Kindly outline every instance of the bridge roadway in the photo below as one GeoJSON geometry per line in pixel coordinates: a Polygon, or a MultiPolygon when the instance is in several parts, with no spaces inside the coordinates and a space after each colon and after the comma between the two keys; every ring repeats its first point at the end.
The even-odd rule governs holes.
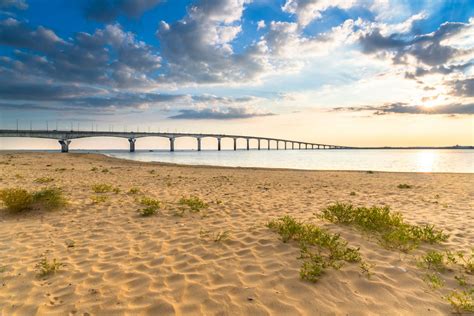
{"type": "Polygon", "coordinates": [[[237,151],[237,139],[246,139],[246,149],[250,151],[250,140],[257,140],[257,149],[261,150],[261,141],[267,141],[267,150],[271,150],[271,141],[276,142],[276,150],[280,149],[280,143],[284,144],[283,149],[338,149],[347,149],[352,147],[324,144],[310,143],[306,142],[282,139],[264,137],[220,134],[175,133],[161,132],[123,132],[101,131],[83,131],[35,130],[0,130],[0,137],[27,137],[34,138],[57,139],[61,146],[61,152],[68,152],[71,141],[73,139],[92,137],[115,137],[128,139],[130,147],[130,152],[135,152],[135,143],[138,138],[147,137],[161,137],[168,138],[170,143],[169,149],[172,153],[175,149],[175,139],[181,137],[189,137],[197,139],[197,150],[201,152],[201,140],[206,137],[217,139],[217,150],[221,151],[221,139],[226,138],[233,139],[233,149],[237,151]],[[288,144],[291,144],[291,148],[289,148],[288,144]]]}

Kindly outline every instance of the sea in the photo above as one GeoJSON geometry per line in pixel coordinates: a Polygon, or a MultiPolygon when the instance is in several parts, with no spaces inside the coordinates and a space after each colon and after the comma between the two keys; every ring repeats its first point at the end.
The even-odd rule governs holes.
{"type": "Polygon", "coordinates": [[[353,149],[347,150],[340,149],[336,150],[236,150],[224,150],[220,151],[210,150],[197,151],[193,150],[185,150],[172,152],[164,151],[137,150],[133,153],[120,150],[113,150],[97,151],[112,157],[140,161],[173,163],[178,164],[241,167],[276,168],[312,170],[342,170],[365,171],[408,172],[462,173],[474,173],[474,150],[470,149],[359,149],[353,149]]]}

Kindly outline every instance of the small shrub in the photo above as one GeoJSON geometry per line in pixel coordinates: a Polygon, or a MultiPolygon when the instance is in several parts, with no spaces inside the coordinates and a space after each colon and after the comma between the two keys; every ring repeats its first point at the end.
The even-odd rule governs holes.
{"type": "Polygon", "coordinates": [[[133,195],[136,194],[140,193],[140,189],[135,187],[131,188],[130,189],[128,192],[128,193],[133,195]]]}
{"type": "Polygon", "coordinates": [[[468,282],[465,276],[466,275],[461,275],[457,276],[457,275],[454,277],[457,282],[459,286],[464,287],[468,285],[468,282]]]}
{"type": "Polygon", "coordinates": [[[144,217],[148,217],[156,214],[157,212],[157,208],[152,206],[149,206],[142,209],[137,210],[140,216],[144,217]]]}
{"type": "Polygon", "coordinates": [[[335,269],[341,268],[345,262],[360,262],[361,258],[360,253],[358,248],[348,247],[348,243],[337,234],[332,234],[310,223],[305,223],[297,220],[290,216],[284,216],[267,223],[267,227],[280,234],[282,241],[286,243],[291,240],[298,241],[300,248],[300,258],[304,261],[300,270],[301,279],[316,282],[323,273],[326,268],[331,267],[335,269]]]}
{"type": "Polygon", "coordinates": [[[198,197],[194,196],[189,196],[191,197],[183,197],[179,200],[178,204],[188,206],[191,211],[194,212],[198,212],[202,209],[208,208],[208,204],[203,201],[198,197]]]}
{"type": "Polygon", "coordinates": [[[445,270],[446,266],[445,261],[444,254],[440,252],[436,251],[430,251],[424,255],[419,263],[419,265],[428,269],[436,270],[437,271],[441,271],[445,270]]]}
{"type": "Polygon", "coordinates": [[[230,232],[226,230],[227,231],[221,231],[216,233],[213,237],[213,241],[215,242],[219,242],[227,240],[230,238],[230,232]]]}
{"type": "Polygon", "coordinates": [[[468,290],[459,291],[457,290],[453,291],[444,298],[451,304],[451,305],[455,312],[460,314],[464,312],[469,313],[474,313],[474,287],[468,290]]]}
{"type": "Polygon", "coordinates": [[[93,196],[92,195],[91,200],[93,204],[97,204],[107,201],[107,196],[93,196]]]}
{"type": "Polygon", "coordinates": [[[356,193],[352,191],[352,193],[351,191],[349,195],[351,196],[355,196],[356,194],[356,193]]]}
{"type": "Polygon", "coordinates": [[[95,172],[98,171],[98,168],[96,167],[94,167],[89,170],[95,172]]]}
{"type": "Polygon", "coordinates": [[[119,189],[121,188],[116,187],[115,188],[114,187],[112,191],[116,194],[119,194],[121,190],[119,189]]]}
{"type": "Polygon", "coordinates": [[[437,274],[429,274],[429,273],[425,275],[424,281],[433,289],[438,289],[443,287],[444,286],[444,282],[441,277],[437,274]]]}
{"type": "Polygon", "coordinates": [[[44,256],[36,266],[38,277],[44,277],[55,273],[60,270],[60,268],[65,265],[56,259],[54,259],[50,261],[45,257],[44,256]]]}
{"type": "Polygon", "coordinates": [[[109,171],[109,169],[105,168],[103,169],[102,170],[103,173],[108,173],[109,171]]]}
{"type": "Polygon", "coordinates": [[[408,251],[417,247],[420,242],[436,243],[447,240],[448,236],[441,230],[437,229],[432,225],[426,225],[418,226],[405,223],[403,216],[399,213],[391,212],[389,206],[379,207],[375,206],[369,207],[355,207],[351,204],[337,203],[325,208],[320,215],[321,218],[331,222],[348,225],[352,225],[364,231],[375,235],[381,244],[388,248],[397,249],[404,251],[408,251]]]}
{"type": "Polygon", "coordinates": [[[92,187],[93,192],[96,193],[107,193],[112,191],[113,190],[113,186],[112,185],[101,183],[103,184],[94,184],[92,187]]]}
{"type": "Polygon", "coordinates": [[[370,264],[364,261],[361,261],[359,266],[362,272],[362,273],[366,275],[367,279],[370,279],[373,274],[371,270],[376,266],[374,264],[370,264]]]}
{"type": "Polygon", "coordinates": [[[161,202],[158,200],[146,197],[144,197],[140,200],[140,204],[145,206],[154,207],[157,209],[159,209],[161,206],[161,202]]]}
{"type": "Polygon", "coordinates": [[[13,188],[11,189],[4,189],[0,191],[0,199],[5,205],[8,211],[15,213],[31,209],[33,205],[34,201],[33,195],[24,189],[18,188],[13,188]]]}
{"type": "Polygon", "coordinates": [[[34,182],[42,184],[49,183],[55,180],[53,179],[55,178],[47,177],[41,177],[36,179],[35,178],[34,182]]]}
{"type": "Polygon", "coordinates": [[[33,197],[35,201],[41,204],[44,208],[48,209],[55,209],[65,205],[67,202],[65,198],[63,197],[62,190],[58,188],[52,187],[50,188],[46,188],[34,193],[33,197]]]}
{"type": "Polygon", "coordinates": [[[407,184],[399,184],[397,187],[397,188],[402,189],[408,189],[412,188],[412,186],[407,184]]]}

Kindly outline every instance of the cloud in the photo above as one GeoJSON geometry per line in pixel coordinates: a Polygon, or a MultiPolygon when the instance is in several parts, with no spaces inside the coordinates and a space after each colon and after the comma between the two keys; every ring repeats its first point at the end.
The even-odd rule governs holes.
{"type": "Polygon", "coordinates": [[[217,108],[211,109],[207,108],[194,110],[195,109],[183,109],[179,110],[179,114],[168,118],[175,119],[192,119],[215,120],[243,119],[256,117],[271,116],[276,115],[272,113],[266,113],[256,112],[251,110],[247,108],[241,108],[227,107],[225,108],[217,108]]]}
{"type": "Polygon", "coordinates": [[[25,0],[0,0],[0,9],[9,8],[15,8],[21,10],[26,10],[28,7],[28,5],[25,0]]]}
{"type": "Polygon", "coordinates": [[[469,79],[457,80],[451,82],[452,89],[451,94],[456,96],[465,97],[474,97],[474,78],[467,78],[469,79]]]}
{"type": "Polygon", "coordinates": [[[447,74],[454,72],[461,72],[471,66],[474,50],[470,48],[459,47],[453,42],[453,38],[463,33],[472,33],[474,30],[474,20],[470,19],[469,23],[453,22],[445,22],[434,32],[427,34],[414,35],[407,33],[394,33],[385,35],[381,33],[381,28],[376,25],[365,25],[365,30],[360,32],[359,42],[362,48],[362,52],[366,54],[377,54],[383,57],[389,57],[394,64],[401,64],[414,67],[414,71],[406,71],[407,78],[414,78],[434,73],[447,74]]]}
{"type": "Polygon", "coordinates": [[[35,29],[33,29],[28,25],[13,18],[7,18],[7,19],[0,21],[0,44],[13,47],[30,49],[45,52],[54,50],[58,44],[64,43],[53,31],[40,26],[35,29]]]}
{"type": "Polygon", "coordinates": [[[14,72],[21,81],[48,80],[63,82],[106,85],[110,87],[129,87],[148,86],[154,83],[155,71],[161,67],[161,57],[155,53],[152,47],[136,39],[133,33],[123,31],[119,24],[109,25],[102,29],[98,29],[92,34],[80,32],[76,34],[74,38],[66,41],[59,38],[51,31],[40,26],[35,30],[31,30],[28,25],[10,18],[0,22],[0,43],[17,48],[27,48],[32,51],[14,50],[14,58],[3,57],[0,61],[0,70],[14,72]]]}
{"type": "Polygon", "coordinates": [[[163,0],[89,0],[85,7],[85,13],[87,18],[102,22],[112,22],[120,15],[124,15],[128,17],[136,18],[142,15],[146,11],[151,9],[159,4],[163,0]]]}
{"type": "Polygon", "coordinates": [[[266,24],[264,20],[261,20],[257,22],[257,30],[264,29],[266,26],[266,24]]]}
{"type": "Polygon", "coordinates": [[[419,105],[408,105],[407,103],[391,103],[380,106],[372,106],[350,107],[342,107],[334,108],[333,111],[352,112],[372,111],[375,115],[394,114],[415,114],[438,115],[442,114],[457,115],[455,114],[464,115],[474,115],[474,103],[464,104],[457,103],[434,106],[431,107],[419,105]]]}
{"type": "Polygon", "coordinates": [[[233,51],[232,43],[242,30],[240,21],[245,5],[248,1],[240,0],[202,0],[189,7],[187,16],[183,19],[170,24],[162,21],[157,33],[162,49],[162,54],[167,61],[168,75],[164,80],[170,82],[211,84],[227,82],[238,82],[256,80],[265,69],[264,47],[253,45],[243,52],[238,54],[233,51]]]}
{"type": "Polygon", "coordinates": [[[304,27],[305,26],[315,19],[320,18],[322,12],[332,7],[337,7],[343,9],[347,9],[351,7],[357,3],[357,0],[287,0],[283,6],[282,5],[282,10],[285,12],[296,15],[298,19],[298,24],[304,27]]]}

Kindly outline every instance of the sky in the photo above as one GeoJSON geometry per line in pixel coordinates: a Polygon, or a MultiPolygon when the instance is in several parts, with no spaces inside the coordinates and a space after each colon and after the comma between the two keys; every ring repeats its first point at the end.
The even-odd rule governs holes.
{"type": "MultiPolygon", "coordinates": [[[[0,0],[0,122],[3,129],[56,129],[156,131],[243,134],[351,146],[418,146],[474,145],[474,1],[467,0],[141,0],[0,0]]],[[[21,139],[1,139],[0,148],[56,148],[56,141],[21,139]]],[[[119,139],[74,140],[73,146],[92,148],[126,148],[129,142],[119,139]]],[[[136,148],[156,146],[157,140],[139,140],[136,148]]]]}

